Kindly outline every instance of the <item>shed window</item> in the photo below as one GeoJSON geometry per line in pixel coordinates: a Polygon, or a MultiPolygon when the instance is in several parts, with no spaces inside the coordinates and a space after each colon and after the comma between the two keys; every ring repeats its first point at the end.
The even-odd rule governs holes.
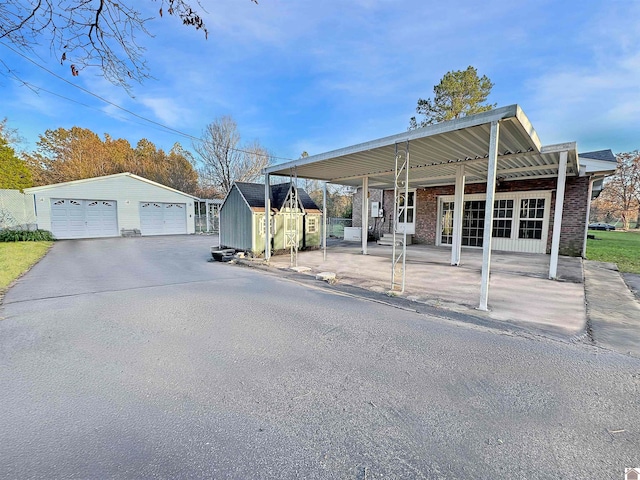
{"type": "MultiPolygon", "coordinates": [[[[259,235],[263,238],[266,234],[266,225],[265,218],[266,218],[263,214],[259,219],[259,235]]],[[[275,233],[275,229],[274,218],[270,216],[270,233],[272,237],[275,233]]]]}
{"type": "Polygon", "coordinates": [[[315,217],[308,217],[307,220],[307,233],[317,233],[318,227],[317,223],[318,224],[317,220],[319,220],[315,217]]]}

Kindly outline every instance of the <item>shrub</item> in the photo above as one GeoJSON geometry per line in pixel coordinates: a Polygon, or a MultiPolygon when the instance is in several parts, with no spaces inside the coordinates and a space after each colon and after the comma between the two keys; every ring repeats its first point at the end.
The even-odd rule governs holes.
{"type": "Polygon", "coordinates": [[[0,231],[0,242],[8,242],[31,241],[52,241],[56,239],[50,231],[38,229],[39,230],[17,230],[8,229],[0,231]]]}

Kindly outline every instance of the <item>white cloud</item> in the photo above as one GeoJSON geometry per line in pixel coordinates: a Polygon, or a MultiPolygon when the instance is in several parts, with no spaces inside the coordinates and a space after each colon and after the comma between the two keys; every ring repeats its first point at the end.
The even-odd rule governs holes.
{"type": "Polygon", "coordinates": [[[174,99],[166,97],[145,97],[141,96],[138,99],[141,104],[149,108],[158,119],[163,123],[173,127],[177,127],[183,124],[189,116],[189,110],[186,108],[178,104],[174,99]]]}
{"type": "Polygon", "coordinates": [[[533,109],[527,109],[530,115],[542,119],[533,121],[544,143],[551,143],[558,141],[577,140],[580,145],[601,148],[611,148],[618,151],[638,148],[638,127],[640,123],[640,54],[637,48],[640,43],[640,30],[637,21],[640,10],[637,4],[622,2],[612,2],[613,8],[608,6],[582,27],[578,40],[582,52],[569,61],[559,62],[545,69],[541,64],[540,75],[530,80],[527,85],[533,109]],[[559,132],[563,132],[564,138],[559,138],[559,132]],[[565,138],[571,134],[575,138],[565,138]]]}

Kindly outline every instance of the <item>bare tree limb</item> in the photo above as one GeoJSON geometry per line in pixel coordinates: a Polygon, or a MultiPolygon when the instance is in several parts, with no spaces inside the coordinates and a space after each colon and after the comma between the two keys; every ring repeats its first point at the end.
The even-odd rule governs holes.
{"type": "MultiPolygon", "coordinates": [[[[139,33],[150,35],[145,26],[152,18],[145,18],[133,0],[38,0],[34,3],[28,0],[2,0],[0,4],[0,38],[23,51],[31,51],[42,42],[48,42],[52,55],[62,63],[68,63],[74,77],[87,67],[99,67],[103,76],[112,83],[129,90],[131,81],[140,82],[151,76],[143,55],[145,50],[135,40],[139,33]]],[[[205,38],[209,35],[203,19],[191,0],[151,0],[160,2],[160,17],[165,6],[169,15],[178,17],[183,25],[204,31],[205,38]]],[[[201,5],[195,0],[200,10],[201,5]]]]}

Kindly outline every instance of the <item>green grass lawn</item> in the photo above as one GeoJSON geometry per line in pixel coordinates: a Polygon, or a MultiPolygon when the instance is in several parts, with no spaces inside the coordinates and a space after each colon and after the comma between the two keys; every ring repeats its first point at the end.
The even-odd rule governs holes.
{"type": "Polygon", "coordinates": [[[589,233],[595,235],[595,239],[587,239],[587,259],[608,262],[616,263],[621,272],[635,273],[640,274],[640,231],[612,231],[608,232],[604,231],[596,231],[590,230],[589,233]]]}
{"type": "Polygon", "coordinates": [[[10,285],[13,281],[26,271],[45,255],[53,242],[48,242],[43,241],[39,242],[12,242],[0,243],[0,292],[10,285]]]}

